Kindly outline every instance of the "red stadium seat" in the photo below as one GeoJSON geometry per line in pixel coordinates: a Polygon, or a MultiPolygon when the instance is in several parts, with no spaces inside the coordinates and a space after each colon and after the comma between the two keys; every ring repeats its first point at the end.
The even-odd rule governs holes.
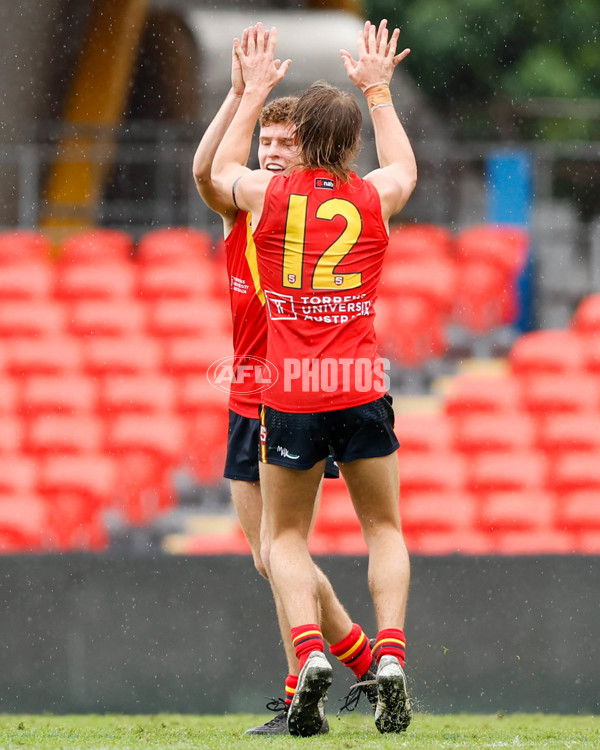
{"type": "Polygon", "coordinates": [[[82,340],[83,362],[82,366],[89,374],[98,375],[124,373],[138,373],[157,370],[161,367],[163,350],[157,341],[148,336],[137,335],[118,337],[107,336],[99,337],[90,337],[82,340]]]}
{"type": "Polygon", "coordinates": [[[453,263],[448,259],[442,257],[409,262],[391,260],[385,263],[379,293],[381,297],[391,297],[397,301],[408,296],[415,297],[422,297],[430,301],[434,308],[439,310],[443,315],[447,315],[451,309],[456,289],[456,273],[453,263]]]}
{"type": "Polygon", "coordinates": [[[526,260],[529,243],[529,236],[527,230],[519,226],[506,224],[481,224],[464,228],[458,232],[454,239],[455,251],[458,262],[472,262],[477,261],[490,263],[498,267],[505,273],[518,274],[523,268],[526,260]]]}
{"type": "Polygon", "coordinates": [[[22,418],[11,414],[0,414],[0,454],[7,455],[14,455],[19,454],[22,450],[24,442],[24,427],[22,418]]]}
{"type": "Polygon", "coordinates": [[[455,241],[457,268],[457,284],[454,308],[454,320],[472,332],[479,334],[489,332],[495,327],[514,322],[517,312],[515,289],[516,280],[524,266],[529,242],[527,233],[520,228],[507,226],[479,225],[464,229],[457,234],[455,241]]]}
{"type": "Polygon", "coordinates": [[[108,427],[107,444],[108,449],[116,455],[134,452],[142,452],[155,457],[156,461],[169,465],[173,465],[181,458],[185,443],[185,436],[184,425],[181,419],[175,415],[159,413],[151,414],[133,414],[129,413],[118,415],[108,427]]]}
{"type": "Polygon", "coordinates": [[[177,395],[175,383],[173,379],[155,372],[148,373],[113,375],[106,376],[101,383],[100,388],[99,407],[106,415],[115,415],[126,412],[150,413],[154,412],[165,413],[173,410],[176,403],[177,395]]]}
{"type": "Polygon", "coordinates": [[[214,293],[217,287],[223,286],[213,277],[221,270],[212,260],[204,259],[193,259],[166,265],[153,265],[143,266],[139,269],[138,292],[145,300],[166,299],[185,299],[203,297],[214,293]]]}
{"type": "Polygon", "coordinates": [[[208,298],[196,298],[192,299],[172,299],[160,300],[148,305],[149,316],[148,329],[151,334],[159,337],[204,336],[210,339],[215,331],[228,332],[231,326],[230,319],[224,306],[208,298]]]}
{"type": "Polygon", "coordinates": [[[0,301],[0,337],[6,338],[39,337],[62,333],[65,326],[66,312],[60,304],[51,300],[33,299],[32,300],[0,301]]]}
{"type": "Polygon", "coordinates": [[[216,485],[222,481],[225,462],[228,428],[228,413],[227,408],[202,412],[198,412],[196,417],[192,419],[192,425],[187,439],[184,453],[187,465],[199,483],[210,486],[216,485]]]}
{"type": "Polygon", "coordinates": [[[187,260],[211,258],[212,252],[212,238],[208,232],[201,230],[182,227],[171,227],[152,230],[143,235],[139,243],[137,251],[137,260],[142,264],[171,264],[187,260]]]}
{"type": "Polygon", "coordinates": [[[52,510],[51,528],[55,545],[59,551],[72,551],[79,550],[100,552],[106,549],[108,542],[107,532],[102,516],[103,509],[109,507],[117,490],[117,477],[115,463],[106,456],[95,454],[68,455],[54,454],[44,458],[41,464],[38,488],[52,510]]]}
{"type": "Polygon", "coordinates": [[[564,528],[572,532],[600,531],[600,496],[597,489],[584,489],[565,493],[561,498],[559,505],[557,524],[557,528],[564,528]]]}
{"type": "Polygon", "coordinates": [[[211,365],[217,361],[232,355],[233,347],[231,334],[218,331],[203,334],[201,341],[196,335],[178,336],[165,340],[165,354],[163,362],[165,371],[177,375],[205,375],[211,365]]]}
{"type": "Polygon", "coordinates": [[[401,497],[401,512],[402,526],[407,538],[414,544],[424,535],[433,532],[444,532],[450,536],[461,533],[464,528],[469,529],[473,528],[476,516],[476,499],[468,493],[457,491],[431,491],[414,493],[407,498],[401,497]]]}
{"type": "Polygon", "coordinates": [[[508,376],[482,376],[465,374],[456,376],[451,382],[445,400],[445,409],[447,414],[453,417],[458,417],[480,412],[504,413],[502,412],[515,413],[521,409],[522,384],[518,379],[508,376]]]}
{"type": "Polygon", "coordinates": [[[450,230],[442,226],[423,223],[417,223],[390,227],[390,234],[387,255],[390,259],[408,261],[425,259],[435,257],[450,257],[452,242],[452,236],[450,230]]]}
{"type": "Polygon", "coordinates": [[[479,514],[479,521],[482,526],[494,531],[534,531],[549,529],[554,526],[556,514],[556,500],[552,493],[542,490],[526,490],[519,490],[492,492],[484,499],[479,514]]]}
{"type": "Polygon", "coordinates": [[[125,522],[133,526],[151,523],[161,514],[175,506],[177,502],[177,494],[171,478],[172,465],[157,459],[155,455],[144,450],[128,450],[119,454],[115,459],[118,486],[110,509],[119,513],[125,522]]]}
{"type": "Polygon", "coordinates": [[[480,495],[501,491],[524,490],[539,490],[544,488],[547,482],[549,467],[546,457],[542,453],[535,451],[513,451],[509,452],[485,452],[474,455],[468,464],[467,486],[470,491],[480,495]]]}
{"type": "Polygon", "coordinates": [[[572,451],[597,451],[600,456],[600,412],[585,412],[583,413],[562,413],[550,415],[541,422],[539,441],[540,448],[555,457],[559,454],[563,454],[572,451]]]}
{"type": "Polygon", "coordinates": [[[530,451],[536,446],[537,424],[531,417],[520,412],[506,413],[479,413],[467,414],[456,420],[455,445],[456,449],[466,453],[479,453],[485,451],[530,451]]]}
{"type": "Polygon", "coordinates": [[[74,303],[70,308],[70,319],[67,327],[70,332],[77,336],[123,336],[142,335],[145,331],[147,320],[147,311],[145,306],[136,299],[119,299],[117,300],[84,300],[74,303]]]}
{"type": "Polygon", "coordinates": [[[579,333],[583,334],[600,335],[600,293],[595,293],[584,298],[579,304],[572,318],[572,327],[579,333]]]}
{"type": "Polygon", "coordinates": [[[29,493],[35,490],[37,479],[37,467],[35,462],[31,459],[22,455],[20,454],[8,454],[0,455],[0,494],[10,494],[29,493]]]}
{"type": "Polygon", "coordinates": [[[52,292],[54,287],[54,273],[49,262],[31,260],[26,262],[12,263],[0,263],[0,300],[25,300],[48,297],[52,292]]]}
{"type": "Polygon", "coordinates": [[[551,485],[553,489],[562,495],[579,490],[592,490],[600,494],[600,451],[591,451],[579,452],[573,451],[558,456],[553,463],[551,478],[551,485]]]}
{"type": "Polygon", "coordinates": [[[410,493],[429,491],[453,491],[465,489],[466,465],[462,456],[449,452],[443,451],[417,452],[405,453],[400,449],[398,456],[400,479],[401,497],[407,497],[410,493]]]}
{"type": "Polygon", "coordinates": [[[587,555],[600,555],[600,531],[584,531],[577,535],[576,536],[576,547],[574,551],[578,554],[587,555]]]}
{"type": "Polygon", "coordinates": [[[35,417],[28,421],[25,444],[25,451],[31,454],[66,454],[70,453],[79,454],[100,453],[104,448],[105,437],[103,423],[92,415],[46,414],[35,417]]]}
{"type": "Polygon", "coordinates": [[[67,335],[54,334],[37,338],[33,337],[7,340],[4,349],[5,370],[15,376],[21,376],[29,374],[59,374],[70,373],[79,369],[83,360],[83,354],[79,342],[67,335]]]}
{"type": "Polygon", "coordinates": [[[6,414],[10,416],[20,408],[21,402],[21,382],[19,378],[12,378],[0,372],[0,414],[6,414]]]}
{"type": "Polygon", "coordinates": [[[46,495],[76,494],[99,506],[108,506],[116,489],[116,470],[113,460],[107,456],[98,454],[69,454],[61,454],[49,455],[42,461],[39,472],[38,487],[41,492],[46,495]]]}
{"type": "Polygon", "coordinates": [[[29,415],[56,412],[64,414],[83,414],[91,412],[96,408],[97,400],[97,385],[92,379],[81,374],[72,373],[50,374],[52,375],[34,374],[29,375],[23,380],[22,403],[22,411],[29,415]]]}
{"type": "Polygon", "coordinates": [[[583,370],[585,352],[583,338],[573,331],[560,329],[546,329],[523,334],[517,339],[512,347],[508,358],[511,369],[514,374],[520,376],[541,373],[557,373],[564,374],[576,372],[583,370]]]}
{"type": "Polygon", "coordinates": [[[377,338],[384,356],[393,360],[400,366],[410,368],[419,368],[428,361],[442,356],[448,348],[442,314],[427,298],[411,296],[393,300],[382,298],[378,299],[376,323],[377,338]]]}
{"type": "Polygon", "coordinates": [[[402,449],[408,452],[421,451],[445,451],[451,448],[453,441],[453,433],[454,427],[451,421],[443,414],[434,413],[434,414],[422,413],[424,414],[403,414],[396,419],[395,430],[402,449]]]}
{"type": "Polygon", "coordinates": [[[600,375],[600,335],[581,335],[580,338],[582,342],[583,350],[583,364],[584,372],[590,373],[596,376],[600,375]]]}
{"type": "Polygon", "coordinates": [[[539,417],[557,413],[581,413],[591,411],[600,412],[600,380],[595,376],[576,373],[554,374],[542,374],[530,375],[523,379],[523,406],[531,414],[539,417]]]}
{"type": "Polygon", "coordinates": [[[218,411],[222,413],[227,410],[228,400],[228,393],[218,389],[208,381],[205,373],[188,375],[176,379],[177,407],[180,412],[191,417],[211,411],[218,411]]]}
{"type": "Polygon", "coordinates": [[[133,238],[126,231],[106,228],[97,228],[90,230],[86,230],[72,235],[62,243],[60,254],[60,264],[90,264],[103,263],[109,261],[126,261],[131,258],[134,248],[133,238]]]}
{"type": "Polygon", "coordinates": [[[436,555],[449,555],[453,554],[472,555],[487,555],[491,553],[492,545],[490,535],[473,528],[465,527],[451,534],[446,531],[431,531],[425,532],[415,539],[406,538],[407,547],[411,553],[431,556],[436,555]]]}
{"type": "Polygon", "coordinates": [[[19,494],[0,494],[0,554],[13,553],[25,553],[49,551],[48,516],[48,507],[42,498],[32,493],[21,493],[19,494]]]}
{"type": "Polygon", "coordinates": [[[134,294],[136,286],[136,275],[134,265],[129,261],[106,260],[92,264],[74,264],[66,262],[57,264],[57,272],[56,293],[59,299],[66,301],[74,301],[82,299],[98,299],[117,300],[130,297],[134,294]]]}
{"type": "Polygon", "coordinates": [[[52,247],[49,239],[39,232],[31,230],[22,229],[16,230],[0,232],[0,265],[11,264],[18,262],[32,262],[47,261],[51,258],[52,247]]]}
{"type": "Polygon", "coordinates": [[[572,554],[577,551],[577,541],[575,536],[563,530],[552,528],[544,528],[536,530],[529,530],[509,531],[493,534],[494,546],[492,552],[497,554],[512,555],[527,555],[572,554]]]}

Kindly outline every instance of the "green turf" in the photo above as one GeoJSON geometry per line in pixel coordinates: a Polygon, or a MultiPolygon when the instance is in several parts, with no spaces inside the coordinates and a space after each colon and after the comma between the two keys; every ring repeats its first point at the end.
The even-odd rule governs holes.
{"type": "Polygon", "coordinates": [[[107,750],[111,748],[122,750],[145,748],[156,750],[229,750],[264,747],[274,750],[298,746],[315,749],[362,750],[396,748],[409,748],[413,750],[428,748],[527,748],[539,750],[549,748],[600,748],[600,716],[514,715],[497,716],[481,715],[455,715],[437,716],[417,714],[406,735],[379,735],[371,718],[363,714],[346,715],[341,719],[331,718],[331,731],[329,735],[303,739],[287,737],[242,737],[243,729],[261,722],[268,717],[252,715],[202,716],[162,714],[153,716],[93,715],[71,716],[35,715],[0,715],[0,750],[35,748],[46,750],[107,750]]]}

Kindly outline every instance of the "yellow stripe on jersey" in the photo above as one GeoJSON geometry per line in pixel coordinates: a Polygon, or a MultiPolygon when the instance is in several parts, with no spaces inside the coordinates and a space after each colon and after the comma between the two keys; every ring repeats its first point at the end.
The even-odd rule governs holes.
{"type": "Polygon", "coordinates": [[[265,305],[266,300],[260,284],[258,269],[256,248],[253,237],[251,226],[251,214],[247,213],[246,240],[246,250],[245,255],[250,271],[254,285],[256,294],[262,305],[265,305]]]}

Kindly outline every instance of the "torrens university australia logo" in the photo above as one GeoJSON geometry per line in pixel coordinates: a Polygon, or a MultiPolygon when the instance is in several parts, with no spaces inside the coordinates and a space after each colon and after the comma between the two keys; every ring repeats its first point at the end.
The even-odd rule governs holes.
{"type": "Polygon", "coordinates": [[[262,391],[272,386],[277,382],[278,374],[276,367],[266,359],[252,356],[226,356],[212,363],[209,368],[206,375],[208,382],[218,390],[228,393],[232,389],[240,393],[254,393],[262,391]]]}

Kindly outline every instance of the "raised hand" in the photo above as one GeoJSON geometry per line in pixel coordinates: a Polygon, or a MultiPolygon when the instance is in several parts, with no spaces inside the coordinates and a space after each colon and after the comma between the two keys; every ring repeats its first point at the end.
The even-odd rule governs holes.
{"type": "Polygon", "coordinates": [[[400,31],[397,27],[392,33],[390,38],[387,26],[387,20],[383,19],[377,29],[370,21],[366,21],[364,28],[359,32],[357,41],[358,55],[358,61],[346,50],[340,50],[345,69],[351,81],[362,90],[373,84],[382,82],[389,83],[392,77],[396,66],[410,53],[410,49],[404,49],[401,53],[395,54],[400,31]]]}
{"type": "Polygon", "coordinates": [[[263,24],[259,22],[256,26],[245,29],[241,41],[235,38],[233,50],[239,64],[242,78],[246,89],[257,89],[270,91],[283,79],[291,62],[290,58],[282,63],[279,59],[275,59],[275,51],[277,40],[277,30],[274,26],[269,32],[263,28],[263,24]]]}
{"type": "MultiPolygon", "coordinates": [[[[235,49],[235,40],[232,49],[232,68],[231,72],[232,88],[237,97],[243,94],[245,84],[243,78],[241,65],[235,49]]],[[[239,43],[242,50],[247,54],[248,44],[248,37],[249,31],[247,28],[243,30],[241,41],[237,40],[239,43]]]]}

